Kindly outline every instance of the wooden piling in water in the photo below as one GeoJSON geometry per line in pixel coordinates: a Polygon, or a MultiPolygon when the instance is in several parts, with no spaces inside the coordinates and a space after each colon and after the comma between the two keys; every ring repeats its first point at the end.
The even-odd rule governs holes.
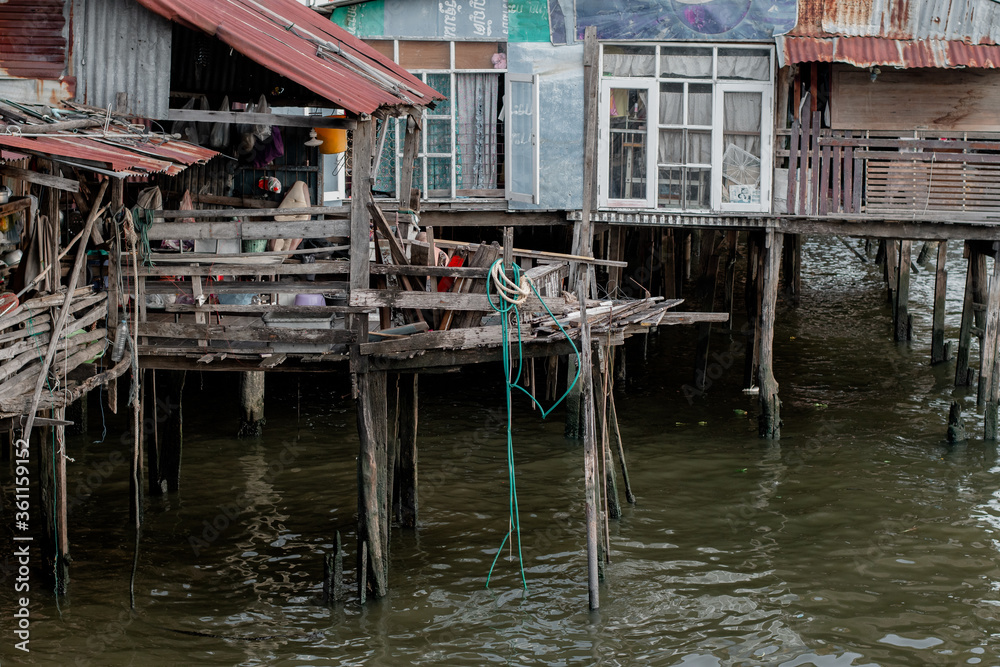
{"type": "Polygon", "coordinates": [[[769,230],[766,235],[764,255],[765,259],[762,280],[762,298],[760,314],[760,333],[758,341],[759,352],[758,381],[760,409],[759,420],[759,433],[762,438],[776,439],[780,437],[780,400],[778,396],[778,385],[773,374],[773,347],[774,327],[783,236],[769,230]]]}
{"type": "Polygon", "coordinates": [[[620,519],[622,515],[621,505],[618,494],[617,482],[614,463],[611,454],[610,444],[609,395],[611,390],[609,372],[605,351],[603,347],[599,347],[597,351],[598,360],[593,369],[596,374],[593,379],[597,406],[597,431],[599,435],[600,456],[604,473],[606,506],[608,519],[620,519]]]}
{"type": "Polygon", "coordinates": [[[970,386],[975,373],[969,367],[971,347],[972,330],[976,319],[976,283],[979,273],[978,264],[985,261],[973,243],[966,241],[964,248],[967,261],[967,272],[958,348],[956,358],[956,365],[955,386],[970,386]]]}
{"type": "Polygon", "coordinates": [[[156,390],[157,397],[163,396],[163,401],[167,407],[161,423],[157,423],[157,437],[152,448],[147,452],[149,463],[149,492],[155,496],[178,491],[183,443],[183,426],[182,397],[187,371],[160,371],[155,377],[163,382],[156,390]]]}
{"type": "MultiPolygon", "coordinates": [[[[583,437],[584,429],[584,422],[582,418],[582,382],[583,376],[581,369],[580,381],[570,388],[564,402],[566,406],[566,417],[564,434],[566,438],[577,439],[583,437]]],[[[572,384],[578,368],[576,355],[567,355],[567,387],[572,384]]]]}
{"type": "Polygon", "coordinates": [[[265,398],[265,371],[246,371],[240,373],[240,416],[238,432],[238,437],[243,438],[261,437],[265,422],[264,412],[265,398]]]}
{"type": "Polygon", "coordinates": [[[937,257],[932,327],[931,364],[938,364],[948,361],[950,357],[950,344],[945,341],[944,323],[946,303],[947,275],[946,263],[948,240],[943,240],[938,242],[937,251],[937,257]]]}
{"type": "Polygon", "coordinates": [[[66,429],[65,425],[58,423],[66,421],[66,408],[55,408],[52,415],[54,420],[55,450],[54,475],[56,491],[56,557],[57,594],[65,594],[69,581],[69,566],[71,559],[69,551],[68,524],[67,475],[66,429]]]}
{"type": "Polygon", "coordinates": [[[323,599],[324,604],[329,605],[344,601],[343,568],[343,551],[341,535],[338,530],[335,535],[334,551],[325,555],[324,562],[323,599]]]}
{"type": "Polygon", "coordinates": [[[911,240],[904,239],[899,242],[894,309],[894,339],[897,343],[911,340],[911,318],[908,308],[908,302],[910,282],[911,254],[911,240]]]}
{"type": "Polygon", "coordinates": [[[1000,329],[1000,253],[994,253],[993,276],[989,282],[988,297],[986,305],[986,321],[982,345],[980,374],[978,386],[977,405],[981,408],[985,406],[984,440],[997,440],[997,379],[995,375],[997,369],[995,361],[998,355],[998,329],[1000,329]]]}
{"type": "Polygon", "coordinates": [[[399,448],[394,472],[393,507],[393,515],[402,528],[416,528],[418,513],[418,468],[417,445],[418,410],[418,375],[413,373],[399,375],[399,390],[397,407],[399,416],[397,440],[399,448]]]}
{"type": "Polygon", "coordinates": [[[747,316],[744,377],[744,388],[756,387],[759,356],[759,348],[757,343],[760,335],[761,284],[762,236],[761,232],[751,231],[747,235],[747,263],[744,296],[747,316]]]}
{"type": "Polygon", "coordinates": [[[886,283],[887,293],[887,299],[889,303],[893,308],[895,323],[895,310],[896,298],[895,298],[898,280],[897,277],[899,266],[899,242],[894,239],[887,239],[886,244],[884,272],[884,278],[886,283]]]}
{"type": "Polygon", "coordinates": [[[387,504],[388,496],[387,480],[388,474],[387,449],[388,445],[386,397],[386,372],[368,370],[357,374],[358,397],[357,402],[357,419],[359,438],[358,477],[358,539],[367,550],[367,558],[358,561],[358,581],[367,581],[367,590],[362,591],[363,596],[383,597],[387,594],[389,517],[387,504]]]}
{"type": "MultiPolygon", "coordinates": [[[[701,294],[708,310],[713,311],[718,282],[719,266],[720,262],[718,238],[720,234],[715,230],[708,230],[703,234],[702,253],[708,253],[703,262],[704,272],[700,280],[701,288],[701,294]]],[[[694,382],[697,389],[704,390],[707,384],[706,379],[712,326],[710,322],[702,322],[697,324],[697,340],[695,356],[695,375],[694,382]]]]}
{"type": "Polygon", "coordinates": [[[801,258],[802,234],[785,234],[783,245],[783,271],[782,269],[784,293],[788,302],[794,305],[798,305],[800,301],[801,283],[801,258]]]}
{"type": "MultiPolygon", "coordinates": [[[[589,605],[592,610],[599,608],[599,563],[600,559],[598,542],[599,530],[599,507],[597,499],[597,484],[598,454],[592,374],[592,361],[590,327],[586,312],[586,294],[583,286],[589,281],[579,280],[578,293],[581,310],[581,337],[580,341],[581,363],[581,389],[584,429],[585,513],[588,574],[589,605]]],[[[588,270],[584,269],[580,273],[585,276],[588,270]]]]}

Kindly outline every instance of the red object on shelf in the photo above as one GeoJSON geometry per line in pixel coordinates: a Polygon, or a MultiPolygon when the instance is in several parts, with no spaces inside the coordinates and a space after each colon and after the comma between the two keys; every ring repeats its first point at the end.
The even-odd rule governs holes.
{"type": "MultiPolygon", "coordinates": [[[[450,290],[455,280],[453,277],[445,277],[438,281],[438,292],[446,292],[450,290]]],[[[455,255],[450,260],[448,264],[449,267],[460,267],[464,264],[464,260],[461,256],[455,255]]]]}

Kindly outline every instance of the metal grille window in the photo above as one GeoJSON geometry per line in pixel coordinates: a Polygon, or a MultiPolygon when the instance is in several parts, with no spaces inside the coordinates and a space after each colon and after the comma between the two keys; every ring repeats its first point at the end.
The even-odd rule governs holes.
{"type": "Polygon", "coordinates": [[[600,171],[599,200],[602,206],[696,210],[768,211],[770,197],[771,125],[772,53],[770,47],[695,45],[606,45],[602,45],[602,72],[600,126],[600,171]]]}
{"type": "MultiPolygon", "coordinates": [[[[448,98],[435,107],[424,111],[418,152],[414,167],[413,187],[420,190],[422,198],[503,197],[504,125],[500,117],[505,70],[495,66],[505,64],[505,45],[496,43],[470,43],[391,41],[386,40],[374,45],[384,53],[392,53],[394,59],[448,98]]],[[[374,189],[377,195],[405,199],[404,193],[398,193],[399,170],[404,144],[406,119],[389,119],[374,189]]]]}

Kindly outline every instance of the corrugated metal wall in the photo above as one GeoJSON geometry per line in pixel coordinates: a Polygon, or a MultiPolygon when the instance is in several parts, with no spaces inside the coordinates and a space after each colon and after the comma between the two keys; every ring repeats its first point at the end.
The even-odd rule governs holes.
{"type": "Polygon", "coordinates": [[[115,105],[117,92],[128,92],[128,113],[161,120],[166,117],[169,105],[172,29],[169,21],[147,10],[132,0],[73,0],[72,20],[74,37],[73,68],[77,81],[77,101],[100,107],[115,105]]]}
{"type": "Polygon", "coordinates": [[[7,0],[0,4],[0,65],[9,75],[22,78],[57,79],[64,73],[66,61],[66,45],[64,0],[7,0]]]}

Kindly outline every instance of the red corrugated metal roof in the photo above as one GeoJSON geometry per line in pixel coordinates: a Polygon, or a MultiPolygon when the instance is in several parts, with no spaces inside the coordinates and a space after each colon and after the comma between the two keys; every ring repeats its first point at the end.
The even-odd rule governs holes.
{"type": "Polygon", "coordinates": [[[783,64],[802,62],[843,62],[863,67],[879,65],[907,68],[930,67],[946,68],[965,67],[1000,68],[1000,4],[992,0],[952,0],[948,2],[924,0],[798,0],[798,25],[787,34],[775,37],[783,64]]]}
{"type": "Polygon", "coordinates": [[[443,96],[320,14],[293,0],[137,0],[143,6],[170,20],[216,37],[239,52],[265,67],[302,85],[337,106],[356,113],[370,113],[382,106],[409,104],[424,106],[436,100],[444,100],[443,96]]]}
{"type": "MultiPolygon", "coordinates": [[[[113,171],[135,175],[153,173],[178,174],[187,166],[197,163],[203,164],[219,153],[182,141],[164,142],[160,137],[144,141],[137,138],[120,141],[81,134],[55,134],[42,137],[27,137],[14,134],[0,134],[0,146],[47,155],[107,164],[113,171]]],[[[2,150],[3,159],[14,159],[18,152],[2,150]]]]}

